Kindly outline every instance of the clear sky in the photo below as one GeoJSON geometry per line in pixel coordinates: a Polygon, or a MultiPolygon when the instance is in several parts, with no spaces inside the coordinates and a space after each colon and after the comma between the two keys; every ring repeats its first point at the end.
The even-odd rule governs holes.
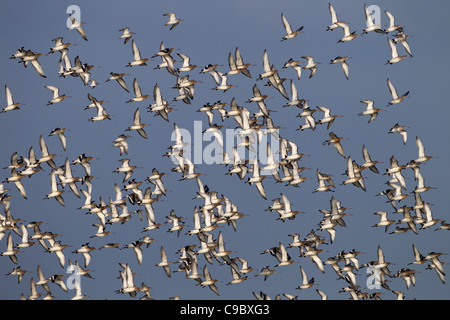
{"type": "MultiPolygon", "coordinates": [[[[322,244],[321,260],[352,249],[363,252],[358,256],[361,265],[377,259],[377,247],[381,246],[392,274],[405,267],[416,270],[416,284],[408,290],[402,278],[388,278],[390,289],[404,292],[406,299],[450,299],[450,291],[426,265],[407,265],[413,261],[413,243],[424,256],[432,251],[448,254],[449,230],[434,231],[440,224],[414,233],[390,234],[372,226],[380,220],[373,212],[387,210],[391,219],[401,220],[402,214],[394,213],[386,198],[374,196],[387,188],[389,160],[394,154],[401,166],[417,158],[416,135],[423,142],[427,154],[437,157],[422,165],[420,170],[427,185],[436,188],[422,194],[423,200],[430,203],[434,218],[450,221],[446,207],[450,153],[444,138],[447,133],[449,80],[447,15],[449,3],[441,1],[375,1],[380,10],[381,24],[388,25],[387,9],[406,32],[413,56],[393,65],[384,64],[392,57],[385,35],[372,32],[345,43],[336,43],[344,36],[341,28],[326,32],[331,20],[326,1],[199,1],[94,1],[2,2],[0,25],[3,32],[0,61],[0,86],[9,86],[15,101],[25,104],[19,109],[0,114],[0,131],[2,138],[1,167],[7,167],[14,152],[27,158],[31,145],[40,158],[39,136],[43,135],[50,153],[56,153],[55,163],[60,167],[84,153],[97,159],[91,161],[93,180],[92,200],[115,198],[114,183],[122,187],[123,174],[113,173],[121,164],[119,151],[111,143],[121,134],[130,134],[128,159],[139,168],[132,174],[136,181],[145,181],[154,167],[166,174],[162,179],[169,193],[153,204],[157,223],[164,223],[171,210],[184,218],[187,226],[180,236],[167,231],[172,224],[164,224],[158,229],[143,233],[146,223],[135,215],[126,223],[106,227],[113,233],[104,238],[90,238],[96,231],[97,217],[79,209],[85,202],[66,189],[64,208],[53,199],[42,200],[50,191],[50,166],[43,164],[43,171],[22,180],[29,199],[24,200],[11,182],[3,185],[10,190],[12,216],[25,222],[44,221],[41,230],[59,234],[58,241],[71,246],[64,250],[67,260],[83,262],[82,254],[71,253],[87,242],[96,249],[111,241],[125,246],[147,234],[156,240],[147,248],[143,246],[143,263],[139,266],[132,248],[93,250],[89,268],[94,279],[82,278],[80,286],[89,299],[130,299],[129,295],[115,293],[121,286],[119,263],[128,263],[135,274],[134,284],[152,286],[151,294],[156,300],[177,296],[183,299],[254,299],[252,292],[264,292],[272,298],[283,293],[295,295],[300,299],[319,299],[316,289],[325,292],[330,299],[350,299],[350,294],[338,292],[348,284],[327,265],[323,275],[307,257],[300,257],[297,247],[287,249],[295,263],[281,268],[266,281],[256,275],[265,265],[273,268],[279,262],[272,256],[260,253],[281,243],[287,247],[292,239],[288,234],[299,233],[302,240],[313,229],[328,240],[328,232],[317,230],[322,217],[321,209],[329,209],[332,195],[347,208],[346,227],[336,227],[336,240],[331,244],[322,244]],[[299,166],[310,168],[300,173],[308,179],[297,187],[277,183],[270,177],[263,182],[268,200],[261,198],[256,189],[235,176],[224,175],[229,169],[223,165],[197,164],[195,170],[204,174],[201,179],[211,190],[230,199],[246,216],[237,222],[237,231],[225,224],[213,232],[215,238],[222,231],[227,249],[235,251],[229,257],[243,257],[255,269],[242,284],[226,285],[232,278],[229,266],[209,263],[199,255],[199,268],[207,264],[212,277],[221,281],[217,285],[220,297],[178,272],[168,278],[158,266],[161,245],[165,248],[173,272],[179,267],[177,250],[186,245],[199,245],[198,238],[184,234],[193,227],[193,207],[204,205],[202,200],[194,198],[198,190],[195,180],[179,181],[181,174],[170,170],[176,166],[163,155],[172,144],[171,135],[174,123],[193,134],[195,121],[201,121],[203,130],[208,127],[207,115],[195,111],[205,104],[220,100],[229,104],[234,97],[237,103],[253,112],[259,111],[256,103],[244,103],[251,97],[254,83],[269,97],[265,100],[274,124],[281,127],[279,135],[298,144],[300,152],[308,154],[299,161],[299,166]],[[118,29],[129,27],[143,57],[149,58],[158,52],[161,41],[169,48],[178,48],[171,56],[181,61],[177,53],[187,54],[195,65],[219,64],[218,71],[228,72],[228,54],[238,47],[253,76],[229,75],[228,82],[236,86],[224,93],[214,90],[215,84],[210,74],[199,74],[201,67],[187,73],[196,81],[194,98],[190,105],[177,101],[176,78],[165,70],[154,70],[161,60],[153,57],[145,66],[125,67],[133,58],[130,42],[123,44],[118,29]],[[263,72],[262,59],[264,50],[282,78],[292,79],[302,99],[307,99],[309,107],[324,106],[340,116],[328,131],[324,124],[313,130],[296,131],[305,120],[295,116],[301,111],[297,107],[281,108],[288,102],[275,89],[256,79],[263,72]],[[340,185],[345,180],[346,162],[332,146],[322,145],[331,130],[346,140],[341,141],[346,154],[361,165],[363,161],[361,149],[365,145],[373,159],[383,162],[377,165],[380,175],[365,169],[366,192],[352,185],[340,185]],[[90,76],[100,84],[92,89],[74,77],[59,78],[59,53],[47,54],[58,36],[71,43],[68,53],[71,62],[77,56],[85,63],[96,66],[90,76]],[[152,94],[157,83],[164,97],[175,109],[169,115],[169,122],[147,111],[153,97],[142,102],[124,103],[133,97],[132,83],[136,77],[144,94],[152,94]],[[39,59],[47,78],[42,78],[29,66],[25,68],[10,56],[21,46],[43,54],[39,59]],[[302,211],[294,220],[278,221],[276,212],[265,211],[282,192],[292,203],[293,210],[302,211]],[[289,58],[304,61],[301,56],[312,56],[321,63],[311,80],[307,69],[298,80],[293,69],[281,69],[289,58]],[[78,5],[88,41],[83,40],[77,32],[66,27],[68,5],[78,5]],[[89,104],[88,93],[105,102],[104,106],[112,117],[111,121],[89,122],[97,111],[83,109],[89,104]],[[334,175],[335,192],[312,193],[317,186],[316,169],[334,175]],[[360,100],[373,100],[376,107],[384,109],[372,123],[358,115],[365,107],[360,100]],[[125,132],[130,125],[138,107],[149,139],[144,139],[136,132],[125,132]],[[386,82],[388,77],[401,95],[409,90],[408,98],[398,105],[386,107],[391,98],[386,82]],[[280,17],[283,12],[294,30],[304,25],[303,31],[296,38],[280,41],[285,33],[280,17]],[[43,86],[55,86],[70,97],[59,103],[47,106],[52,93],[43,86]],[[336,56],[349,56],[349,80],[345,79],[341,66],[329,63],[336,56]],[[57,136],[47,136],[56,127],[67,128],[67,151],[63,150],[57,136]],[[296,290],[301,283],[300,265],[316,283],[311,289],[296,290]],[[114,81],[106,82],[111,72],[124,73],[130,94],[114,81]],[[399,134],[387,134],[396,122],[407,127],[408,139],[404,146],[399,134]],[[174,12],[182,20],[172,31],[165,25],[167,12],[174,12]]],[[[29,271],[19,285],[16,276],[6,276],[15,266],[7,256],[0,256],[0,299],[16,299],[30,294],[30,277],[37,281],[37,265],[41,267],[46,277],[56,274],[68,275],[53,253],[46,253],[39,244],[17,253],[18,266],[29,271]]],[[[340,21],[345,21],[359,35],[365,26],[363,1],[332,1],[340,21]]],[[[368,289],[366,267],[357,271],[357,283],[363,292],[383,292],[382,299],[395,299],[396,295],[387,289],[368,289]]],[[[417,183],[411,169],[404,169],[408,198],[398,204],[414,206],[413,191],[417,183]]],[[[50,282],[55,299],[68,299],[76,294],[72,289],[67,294],[50,282]]],[[[213,122],[233,130],[237,125],[231,117],[222,123],[217,111],[213,122]]],[[[84,174],[83,167],[71,166],[76,177],[84,174]]],[[[0,252],[6,251],[7,230],[0,244],[0,252]]],[[[1,182],[10,176],[10,169],[1,169],[1,182]]],[[[20,243],[20,237],[12,231],[13,244],[20,243]]],[[[128,204],[130,212],[144,208],[128,204]]],[[[403,47],[398,44],[399,55],[407,55],[403,47]]],[[[323,114],[318,110],[314,115],[317,121],[323,114]]],[[[290,94],[289,81],[285,81],[286,91],[290,94]]],[[[448,263],[448,255],[443,255],[440,260],[448,263]]],[[[140,189],[152,186],[146,181],[140,189]]]]}

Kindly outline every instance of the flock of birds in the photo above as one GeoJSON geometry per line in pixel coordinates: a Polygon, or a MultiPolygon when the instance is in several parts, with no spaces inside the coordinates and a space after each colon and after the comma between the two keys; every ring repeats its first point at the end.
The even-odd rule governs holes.
{"type": "MultiPolygon", "coordinates": [[[[6,165],[9,175],[0,185],[0,199],[3,209],[0,219],[1,261],[6,264],[9,259],[14,266],[8,276],[18,276],[18,284],[27,276],[31,290],[22,294],[21,299],[52,299],[54,290],[69,292],[64,268],[75,269],[78,276],[92,278],[89,265],[97,250],[133,249],[138,264],[142,265],[146,249],[156,240],[152,235],[153,230],[167,226],[176,238],[185,232],[193,242],[181,245],[176,257],[167,253],[162,244],[159,258],[147,257],[170,278],[178,271],[197,285],[207,288],[220,297],[219,278],[226,279],[226,285],[235,285],[255,277],[261,277],[266,281],[270,276],[300,260],[290,258],[298,247],[298,258],[312,263],[323,274],[331,267],[344,286],[341,292],[349,294],[351,299],[380,299],[383,292],[393,292],[399,300],[404,298],[404,292],[397,288],[391,288],[388,283],[393,278],[403,278],[407,289],[415,285],[416,266],[424,264],[445,284],[445,272],[441,258],[446,253],[430,252],[423,255],[413,243],[410,263],[395,271],[379,245],[374,261],[360,261],[357,249],[344,250],[325,258],[323,245],[334,243],[340,227],[346,227],[347,208],[332,195],[327,209],[320,210],[323,215],[318,227],[303,238],[298,234],[289,234],[293,241],[288,244],[281,243],[260,253],[272,256],[275,265],[255,270],[247,259],[225,245],[224,233],[218,227],[228,227],[237,232],[239,219],[257,219],[258,212],[243,214],[229,198],[202,182],[202,174],[184,153],[187,145],[177,124],[172,123],[175,140],[165,155],[177,164],[171,171],[180,176],[180,181],[193,180],[197,186],[193,200],[202,202],[193,207],[192,223],[172,210],[166,215],[158,210],[158,202],[169,193],[164,182],[165,174],[154,167],[143,182],[133,178],[134,170],[141,169],[128,157],[128,140],[134,130],[143,139],[149,139],[141,114],[142,109],[137,107],[129,126],[112,142],[121,157],[120,165],[112,174],[124,175],[114,186],[114,196],[100,196],[98,200],[93,199],[92,191],[94,186],[90,162],[98,158],[82,154],[72,160],[57,161],[58,155],[49,151],[43,135],[39,137],[40,157],[31,145],[27,154],[12,153],[10,164],[6,165]],[[70,244],[62,243],[57,234],[45,229],[45,221],[23,221],[14,213],[15,188],[23,199],[27,199],[27,184],[23,179],[49,170],[50,184],[45,199],[55,199],[61,206],[65,206],[64,198],[70,194],[85,201],[78,208],[97,218],[96,231],[90,238],[104,238],[104,245],[97,248],[87,242],[72,252],[72,257],[84,257],[82,262],[67,257],[70,244]],[[44,252],[54,254],[62,269],[60,274],[48,275],[38,264],[35,271],[20,268],[21,257],[32,245],[41,245],[44,252]],[[146,224],[141,228],[145,235],[128,244],[107,242],[111,225],[123,225],[137,216],[146,224]],[[369,268],[381,288],[374,293],[369,293],[355,275],[362,268],[369,268]],[[210,274],[208,267],[214,264],[223,265],[223,275],[210,274]],[[83,168],[83,175],[75,175],[72,170],[76,165],[83,168]]],[[[339,155],[346,160],[345,179],[340,185],[349,185],[367,191],[363,173],[386,175],[388,187],[376,196],[385,196],[393,210],[373,212],[381,220],[372,227],[380,227],[391,234],[410,232],[418,234],[424,229],[449,230],[450,224],[434,217],[429,203],[421,199],[423,194],[433,188],[427,185],[421,172],[422,164],[434,158],[427,154],[420,138],[415,138],[418,156],[401,165],[393,154],[384,173],[379,171],[380,161],[373,160],[366,146],[362,146],[363,163],[359,163],[345,151],[344,138],[329,130],[338,117],[327,107],[310,108],[306,99],[299,97],[294,79],[279,78],[281,68],[293,68],[298,81],[308,69],[310,79],[318,72],[321,65],[310,56],[301,56],[304,61],[291,59],[278,68],[269,62],[269,51],[265,50],[262,57],[262,68],[252,88],[253,96],[246,101],[206,102],[197,111],[206,115],[209,126],[205,131],[213,134],[218,144],[223,147],[221,131],[224,126],[216,123],[235,120],[241,145],[248,150],[264,135],[270,135],[279,142],[278,157],[267,144],[267,164],[261,164],[258,159],[243,159],[235,147],[231,153],[224,152],[222,164],[228,169],[227,175],[236,177],[235,181],[254,185],[262,199],[267,200],[264,180],[272,178],[283,185],[297,187],[306,180],[301,160],[305,156],[296,143],[283,137],[281,128],[273,123],[270,110],[264,100],[270,96],[261,93],[258,83],[266,82],[265,86],[272,88],[286,100],[285,108],[296,107],[303,122],[297,131],[314,130],[324,123],[330,137],[322,144],[334,147],[339,155]],[[405,173],[408,169],[413,173],[416,184],[412,193],[407,193],[405,173]],[[257,113],[243,106],[241,102],[258,105],[257,113]]],[[[119,29],[124,46],[131,42],[132,59],[125,68],[144,67],[157,59],[162,62],[153,69],[166,70],[174,79],[177,94],[171,102],[163,97],[169,91],[155,83],[152,94],[144,94],[136,78],[132,82],[133,96],[125,103],[136,104],[152,99],[146,110],[170,123],[169,115],[175,103],[192,104],[196,86],[207,81],[191,80],[191,71],[212,76],[213,90],[226,92],[235,86],[228,82],[239,74],[253,80],[256,65],[245,62],[238,48],[228,55],[228,71],[219,64],[209,64],[204,67],[193,65],[188,55],[178,52],[179,61],[174,59],[175,48],[167,48],[162,41],[158,52],[146,58],[140,51],[131,28],[119,29]]],[[[404,26],[396,24],[393,14],[385,11],[390,23],[387,28],[374,22],[368,8],[364,5],[367,26],[360,35],[351,30],[349,24],[339,19],[330,3],[331,23],[325,31],[340,29],[344,32],[338,43],[352,41],[363,34],[374,32],[386,36],[393,57],[385,63],[394,64],[412,56],[404,26]],[[399,55],[399,43],[405,50],[405,55],[399,55]]],[[[80,57],[71,58],[69,43],[58,37],[48,55],[59,54],[59,76],[64,77],[78,77],[84,86],[94,88],[100,83],[93,79],[91,71],[95,66],[84,63],[80,57]]],[[[119,262],[117,293],[140,299],[153,299],[151,289],[140,275],[140,286],[132,269],[134,262],[119,262]]],[[[282,191],[280,197],[271,200],[266,210],[285,223],[289,223],[301,213],[282,191]]],[[[30,63],[39,76],[46,78],[45,69],[38,60],[43,54],[21,47],[10,58],[27,68],[30,63]]],[[[90,91],[86,110],[96,110],[90,122],[112,120],[104,104],[108,102],[95,97],[90,91]]],[[[317,187],[312,192],[333,192],[337,189],[336,177],[316,169],[317,187]]],[[[6,104],[1,113],[18,112],[23,104],[20,97],[15,97],[5,84],[6,104]]],[[[378,113],[390,111],[375,107],[373,100],[361,100],[366,109],[358,115],[369,117],[368,124],[376,121],[378,113]]],[[[285,16],[280,14],[285,32],[280,41],[291,41],[303,32],[304,27],[292,28],[285,16]]],[[[409,92],[399,95],[391,80],[386,81],[391,97],[386,107],[402,103],[409,92]]],[[[54,86],[44,86],[52,92],[47,105],[57,104],[71,98],[54,86]]],[[[106,82],[115,81],[121,90],[130,91],[124,78],[128,74],[111,72],[106,82]]],[[[301,283],[294,289],[307,290],[316,284],[300,265],[301,283]]],[[[341,66],[346,80],[350,77],[348,58],[338,56],[329,62],[341,66]]],[[[68,128],[55,128],[48,135],[58,137],[65,152],[68,142],[65,135],[68,128]]],[[[72,26],[86,42],[88,37],[81,22],[71,16],[72,26]]],[[[407,127],[396,123],[389,132],[401,134],[403,144],[407,142],[407,127]]],[[[182,22],[174,13],[167,13],[168,20],[165,26],[172,30],[182,22]]],[[[79,282],[75,282],[75,292],[70,299],[83,299],[88,297],[79,282]]],[[[255,299],[270,299],[268,293],[253,291],[255,299]]],[[[284,293],[274,299],[298,299],[296,294],[284,293]]],[[[327,293],[317,288],[318,298],[327,299],[327,293]]],[[[173,299],[188,298],[174,295],[173,299]]]]}

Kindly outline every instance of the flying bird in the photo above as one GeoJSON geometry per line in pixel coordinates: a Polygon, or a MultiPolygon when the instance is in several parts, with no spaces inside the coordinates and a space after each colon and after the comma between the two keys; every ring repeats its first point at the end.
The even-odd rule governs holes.
{"type": "Polygon", "coordinates": [[[281,14],[281,18],[286,34],[287,35],[283,36],[282,41],[294,38],[295,37],[303,30],[303,26],[302,26],[294,31],[293,30],[290,24],[286,18],[285,17],[283,13],[281,14]]]}

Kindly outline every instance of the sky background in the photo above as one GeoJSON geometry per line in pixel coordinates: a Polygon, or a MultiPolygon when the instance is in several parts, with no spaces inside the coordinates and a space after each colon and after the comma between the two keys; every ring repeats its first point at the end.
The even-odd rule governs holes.
{"type": "MultiPolygon", "coordinates": [[[[448,253],[450,234],[447,230],[434,231],[439,225],[414,233],[390,234],[373,227],[380,219],[372,213],[381,210],[389,211],[389,218],[400,219],[383,197],[374,196],[387,188],[388,176],[364,171],[367,193],[351,185],[340,185],[345,179],[346,162],[333,147],[321,145],[329,136],[325,125],[314,130],[296,131],[305,121],[295,116],[301,111],[295,107],[281,108],[287,101],[275,90],[256,78],[263,72],[261,55],[267,50],[270,62],[280,69],[289,58],[299,59],[309,55],[322,64],[312,79],[306,69],[298,81],[293,69],[283,69],[280,77],[293,79],[301,97],[312,107],[325,106],[343,117],[336,120],[330,130],[347,139],[342,142],[345,152],[360,164],[363,160],[361,150],[363,143],[374,160],[384,162],[377,166],[382,174],[389,166],[389,159],[394,154],[401,165],[417,158],[416,135],[424,142],[427,154],[437,157],[420,167],[426,184],[436,188],[421,195],[430,204],[435,218],[448,219],[447,200],[450,152],[445,141],[450,113],[447,105],[449,80],[447,15],[450,4],[444,1],[433,1],[425,7],[422,1],[375,1],[381,10],[381,23],[387,25],[386,9],[394,15],[397,23],[405,26],[413,56],[393,65],[384,65],[392,57],[384,34],[370,33],[347,43],[336,43],[343,35],[342,29],[325,32],[331,21],[327,1],[233,1],[131,1],[93,1],[2,2],[0,25],[3,31],[0,65],[1,86],[8,85],[16,101],[26,104],[18,110],[0,114],[0,132],[2,137],[1,168],[8,166],[13,152],[26,157],[31,145],[40,157],[39,136],[43,135],[50,152],[62,155],[54,160],[59,166],[83,153],[98,158],[92,161],[93,200],[114,198],[114,182],[122,186],[123,174],[111,173],[120,166],[121,155],[111,143],[132,124],[133,114],[138,106],[149,139],[145,140],[135,132],[130,133],[128,159],[141,168],[134,171],[133,178],[143,182],[154,167],[166,174],[162,180],[169,191],[154,207],[157,223],[163,223],[171,210],[186,220],[186,231],[192,227],[192,211],[203,202],[194,198],[198,190],[195,180],[179,181],[181,174],[170,171],[175,165],[163,155],[171,144],[172,123],[191,131],[195,121],[201,121],[205,130],[208,125],[206,114],[196,112],[203,104],[220,100],[229,103],[234,97],[238,104],[256,113],[258,105],[245,103],[251,96],[255,82],[263,94],[271,96],[266,101],[275,125],[281,126],[281,136],[296,143],[301,151],[311,156],[301,158],[299,165],[309,168],[301,175],[310,178],[297,188],[276,183],[272,178],[264,180],[268,201],[261,198],[255,189],[234,176],[224,175],[229,169],[222,165],[196,165],[196,171],[206,174],[200,178],[209,188],[229,198],[246,217],[238,221],[237,231],[226,225],[214,231],[215,237],[221,230],[228,250],[236,251],[230,257],[244,257],[255,270],[244,283],[226,286],[232,278],[228,265],[207,264],[212,276],[218,280],[219,296],[177,272],[170,279],[156,265],[160,260],[160,247],[164,246],[169,260],[174,262],[180,257],[176,253],[183,245],[199,244],[196,237],[166,232],[170,224],[146,233],[156,240],[148,249],[143,246],[143,264],[139,266],[132,249],[114,249],[94,250],[89,268],[94,279],[82,278],[81,287],[89,299],[131,299],[128,295],[115,293],[121,286],[119,263],[128,263],[135,274],[135,284],[152,286],[151,294],[157,300],[179,295],[181,299],[254,299],[252,292],[264,292],[272,298],[283,293],[297,295],[299,299],[320,299],[315,289],[325,292],[330,299],[350,299],[350,294],[338,292],[348,285],[327,265],[322,275],[308,257],[299,257],[297,248],[287,249],[295,263],[280,270],[266,281],[255,275],[265,266],[274,267],[278,262],[273,256],[259,254],[266,249],[291,242],[290,233],[299,233],[302,240],[322,220],[320,209],[329,209],[331,195],[347,207],[346,228],[338,227],[335,243],[321,246],[325,251],[319,255],[324,260],[342,251],[358,250],[361,264],[377,259],[377,247],[381,246],[392,273],[407,267],[417,270],[416,285],[407,290],[402,278],[389,278],[390,289],[404,291],[406,299],[450,299],[450,287],[441,283],[434,270],[426,270],[426,265],[408,266],[413,260],[412,243],[425,255],[431,251],[448,253]],[[171,102],[178,93],[173,87],[177,79],[164,70],[153,70],[161,59],[152,59],[146,67],[124,67],[132,60],[131,41],[124,45],[118,29],[130,27],[143,57],[149,58],[158,51],[161,42],[189,56],[194,65],[220,64],[219,71],[228,72],[227,57],[238,46],[245,62],[252,63],[251,79],[239,74],[230,76],[229,83],[237,86],[224,93],[211,90],[216,85],[209,74],[199,74],[199,68],[189,73],[191,79],[199,80],[192,103],[172,102],[175,110],[169,114],[169,123],[145,110],[154,99],[126,104],[132,97],[132,80],[136,77],[144,94],[151,94],[157,82],[165,99],[171,102]],[[38,58],[48,78],[42,78],[30,67],[26,68],[9,58],[20,46],[46,55],[57,36],[74,45],[68,49],[71,62],[78,55],[83,62],[96,66],[90,76],[100,84],[93,89],[83,85],[79,78],[59,78],[59,52],[38,58]],[[305,212],[284,223],[276,219],[278,214],[264,210],[283,192],[292,202],[293,210],[305,212]],[[88,41],[84,41],[77,32],[66,28],[66,8],[71,4],[79,5],[88,41]],[[113,120],[92,123],[87,120],[97,113],[94,109],[86,110],[88,92],[99,100],[107,100],[105,107],[113,120]],[[335,193],[311,193],[317,187],[316,168],[334,175],[335,193]],[[375,106],[386,109],[369,125],[368,118],[357,115],[365,109],[362,99],[375,100],[375,106]],[[409,98],[397,105],[385,108],[391,97],[385,82],[389,77],[400,94],[409,91],[409,98]],[[296,38],[280,42],[285,33],[280,17],[283,12],[294,30],[303,25],[303,32],[296,38]],[[46,106],[52,95],[45,85],[54,85],[71,97],[58,104],[46,106]],[[328,63],[337,56],[349,56],[350,77],[346,80],[340,66],[328,63]],[[114,81],[105,83],[111,72],[127,73],[125,80],[131,91],[127,93],[114,81]],[[309,278],[314,277],[317,285],[301,291],[295,289],[301,282],[300,265],[304,268],[309,278]],[[67,151],[63,150],[57,137],[47,135],[56,127],[67,128],[67,151]],[[404,146],[399,134],[386,134],[395,123],[407,126],[408,140],[404,146]],[[170,32],[163,13],[173,12],[184,21],[170,32]]],[[[22,180],[29,198],[24,200],[12,184],[4,184],[10,190],[12,215],[25,221],[44,221],[41,230],[60,234],[59,241],[72,246],[64,250],[67,260],[83,262],[82,255],[71,253],[87,242],[97,248],[111,241],[126,245],[142,237],[146,223],[134,215],[128,223],[107,228],[112,234],[104,238],[88,238],[96,232],[97,217],[78,209],[85,202],[69,192],[64,195],[65,208],[53,200],[42,200],[50,190],[50,168],[44,163],[44,171],[22,180]]],[[[8,257],[0,257],[0,299],[16,299],[30,294],[30,277],[37,281],[36,269],[39,264],[47,278],[54,274],[66,274],[54,254],[46,253],[39,244],[17,253],[18,265],[29,272],[18,285],[16,276],[6,276],[15,266],[8,257]]],[[[366,27],[362,1],[337,1],[332,3],[340,19],[348,22],[352,30],[359,34],[366,27]]],[[[371,290],[365,286],[368,275],[362,267],[357,273],[357,282],[363,292],[383,292],[382,299],[396,299],[395,294],[385,289],[371,290]]],[[[56,299],[70,299],[75,291],[64,292],[54,284],[49,284],[56,299]]],[[[416,185],[411,169],[404,170],[409,194],[416,185]]],[[[85,174],[81,166],[73,166],[74,175],[85,174]]],[[[0,170],[1,181],[10,176],[10,170],[0,170]]],[[[222,125],[235,128],[235,120],[227,119],[222,125]]],[[[414,198],[410,197],[399,203],[414,206],[414,198]]],[[[1,252],[6,248],[6,235],[0,242],[1,252]]],[[[20,237],[13,233],[14,244],[20,242],[20,237]]],[[[199,268],[208,263],[199,257],[199,268]]],[[[316,232],[328,239],[328,232],[316,232]]],[[[399,54],[407,54],[400,45],[399,54]]],[[[129,204],[130,211],[139,208],[129,204]]],[[[173,263],[172,272],[180,264],[173,263]]],[[[441,260],[448,263],[446,254],[441,260]]]]}

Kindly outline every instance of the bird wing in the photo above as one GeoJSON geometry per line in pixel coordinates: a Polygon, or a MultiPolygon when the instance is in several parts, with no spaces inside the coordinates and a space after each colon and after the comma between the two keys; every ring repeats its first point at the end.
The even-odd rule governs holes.
{"type": "Polygon", "coordinates": [[[163,105],[163,101],[160,89],[158,85],[159,84],[156,84],[153,91],[153,95],[155,100],[155,104],[158,105],[163,105]]]}
{"type": "Polygon", "coordinates": [[[395,24],[395,18],[390,12],[386,11],[385,12],[388,17],[389,21],[389,27],[393,27],[395,24]]]}
{"type": "Polygon", "coordinates": [[[393,59],[398,57],[398,51],[396,46],[394,42],[388,37],[387,39],[391,50],[392,56],[393,59]]]}
{"type": "Polygon", "coordinates": [[[128,92],[129,92],[129,88],[128,90],[126,83],[122,78],[120,78],[116,79],[116,80],[122,88],[128,92]]]}
{"type": "Polygon", "coordinates": [[[165,262],[169,261],[167,259],[167,255],[162,245],[160,250],[161,258],[161,262],[165,262]]]}
{"type": "Polygon", "coordinates": [[[32,65],[35,70],[41,77],[46,78],[46,77],[43,70],[42,66],[40,64],[37,59],[34,59],[30,61],[32,65]]]}
{"type": "Polygon", "coordinates": [[[53,99],[58,98],[59,96],[59,89],[53,86],[46,86],[44,87],[52,91],[53,93],[53,99]]]}
{"type": "Polygon", "coordinates": [[[394,100],[398,98],[398,94],[395,88],[389,79],[387,79],[388,88],[389,88],[391,95],[394,100]]]}
{"type": "Polygon", "coordinates": [[[13,97],[10,90],[7,86],[6,84],[5,86],[5,93],[7,101],[7,106],[9,106],[14,104],[13,97]]]}
{"type": "Polygon", "coordinates": [[[185,67],[188,67],[190,64],[190,59],[187,55],[179,53],[178,52],[178,56],[183,59],[183,65],[181,66],[185,67]]]}
{"type": "Polygon", "coordinates": [[[141,123],[140,112],[138,107],[135,111],[134,116],[134,125],[139,126],[141,123]]]}
{"type": "Polygon", "coordinates": [[[286,31],[287,36],[288,35],[292,33],[292,29],[291,26],[283,14],[281,14],[281,16],[282,22],[286,31]]]}
{"type": "Polygon", "coordinates": [[[377,251],[378,261],[380,264],[385,262],[385,260],[383,252],[380,246],[379,245],[377,251]]]}
{"type": "Polygon", "coordinates": [[[231,53],[229,53],[228,58],[228,62],[230,70],[237,70],[236,62],[235,61],[231,53]]]}
{"type": "Polygon", "coordinates": [[[27,199],[26,191],[21,181],[20,180],[18,181],[14,181],[15,185],[24,199],[27,199]]]}
{"type": "Polygon", "coordinates": [[[302,284],[304,285],[308,284],[308,278],[306,273],[302,267],[300,265],[300,269],[302,277],[302,284]]]}
{"type": "Polygon", "coordinates": [[[330,2],[329,4],[329,11],[331,16],[332,22],[333,25],[335,23],[338,22],[338,20],[336,12],[332,6],[330,2]]]}
{"type": "Polygon", "coordinates": [[[340,63],[343,70],[346,78],[348,79],[349,77],[349,69],[348,65],[346,61],[343,61],[340,63]]]}
{"type": "Polygon", "coordinates": [[[368,152],[367,148],[366,148],[364,144],[362,148],[363,157],[365,161],[366,162],[370,162],[372,161],[369,153],[368,152]]]}
{"type": "Polygon", "coordinates": [[[374,24],[374,22],[371,14],[368,9],[368,8],[365,3],[364,6],[365,14],[367,25],[368,27],[372,27],[374,24]]]}
{"type": "Polygon", "coordinates": [[[267,199],[265,191],[262,183],[260,182],[256,182],[258,183],[255,183],[257,189],[260,195],[265,199],[267,199]]]}
{"type": "Polygon", "coordinates": [[[133,86],[134,92],[136,97],[141,97],[142,95],[141,89],[138,83],[136,78],[134,78],[133,82],[133,86]]]}
{"type": "Polygon", "coordinates": [[[425,157],[425,149],[423,144],[421,140],[417,137],[416,138],[416,145],[418,149],[418,154],[419,158],[424,157],[425,157]]]}
{"type": "Polygon", "coordinates": [[[239,47],[236,47],[235,52],[235,61],[237,66],[242,66],[244,64],[243,61],[242,57],[238,48],[239,47]]]}
{"type": "Polygon", "coordinates": [[[339,22],[336,24],[344,30],[344,37],[350,36],[351,34],[350,28],[348,24],[344,22],[339,22]]]}
{"type": "Polygon", "coordinates": [[[263,57],[263,64],[264,72],[268,72],[272,70],[271,69],[268,57],[267,50],[264,50],[263,57]]]}
{"type": "Polygon", "coordinates": [[[135,61],[140,60],[141,60],[141,55],[139,50],[134,40],[132,40],[132,48],[134,59],[135,61]]]}

